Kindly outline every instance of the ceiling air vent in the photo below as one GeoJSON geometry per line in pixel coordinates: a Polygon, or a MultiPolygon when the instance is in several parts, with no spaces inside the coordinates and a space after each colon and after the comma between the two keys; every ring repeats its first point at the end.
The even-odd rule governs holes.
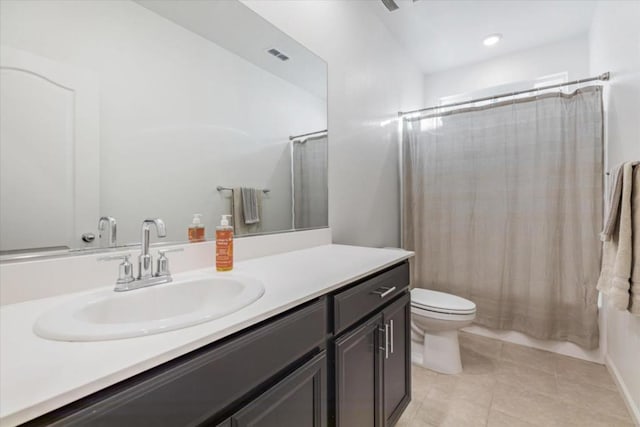
{"type": "Polygon", "coordinates": [[[277,58],[283,61],[286,61],[290,59],[288,56],[278,50],[274,48],[272,48],[267,51],[267,52],[277,58]]]}

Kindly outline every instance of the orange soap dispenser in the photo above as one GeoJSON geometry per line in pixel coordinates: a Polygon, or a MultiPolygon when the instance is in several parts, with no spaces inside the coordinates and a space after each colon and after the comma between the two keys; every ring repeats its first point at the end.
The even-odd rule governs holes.
{"type": "Polygon", "coordinates": [[[204,226],[201,221],[202,214],[194,214],[192,222],[188,229],[188,237],[190,242],[201,242],[205,241],[205,230],[204,226]]]}
{"type": "Polygon", "coordinates": [[[229,221],[228,219],[232,215],[222,215],[220,225],[216,227],[216,267],[217,271],[229,271],[233,269],[233,227],[229,225],[229,221]]]}

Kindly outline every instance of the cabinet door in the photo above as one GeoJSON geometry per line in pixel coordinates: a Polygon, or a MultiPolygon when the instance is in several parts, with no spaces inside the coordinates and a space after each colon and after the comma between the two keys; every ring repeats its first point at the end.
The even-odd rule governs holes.
{"type": "Polygon", "coordinates": [[[385,330],[385,334],[388,340],[383,362],[384,380],[383,397],[386,426],[394,425],[410,401],[411,397],[411,380],[410,339],[410,296],[407,294],[383,310],[383,319],[385,330]]]}
{"type": "Polygon", "coordinates": [[[363,325],[339,338],[335,343],[335,381],[336,423],[337,427],[382,427],[381,395],[382,389],[381,342],[380,335],[382,328],[382,315],[377,315],[363,325]]]}
{"type": "Polygon", "coordinates": [[[326,360],[325,351],[311,360],[271,388],[233,416],[222,425],[236,427],[325,427],[327,418],[326,391],[326,360]]]}

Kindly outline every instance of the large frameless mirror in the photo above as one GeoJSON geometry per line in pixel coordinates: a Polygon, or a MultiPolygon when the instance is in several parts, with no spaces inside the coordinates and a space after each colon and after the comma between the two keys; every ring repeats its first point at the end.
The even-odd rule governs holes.
{"type": "Polygon", "coordinates": [[[123,0],[3,0],[0,4],[0,210],[0,250],[3,259],[127,245],[139,242],[140,224],[145,218],[160,217],[166,222],[167,243],[186,241],[193,214],[201,214],[206,239],[212,239],[222,214],[230,214],[237,235],[278,232],[327,226],[327,63],[237,1],[123,0]],[[115,222],[117,234],[108,232],[115,222]]]}

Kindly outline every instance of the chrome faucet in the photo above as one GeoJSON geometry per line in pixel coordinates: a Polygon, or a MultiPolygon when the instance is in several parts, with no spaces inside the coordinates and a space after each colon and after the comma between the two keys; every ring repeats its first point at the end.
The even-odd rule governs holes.
{"type": "Polygon", "coordinates": [[[126,291],[159,284],[172,282],[172,279],[169,268],[169,261],[165,254],[169,252],[183,251],[183,248],[179,248],[159,250],[159,255],[156,274],[153,271],[153,259],[149,252],[150,228],[154,224],[159,238],[166,237],[166,229],[164,221],[158,218],[154,219],[147,219],[143,221],[141,231],[141,252],[138,258],[139,262],[138,274],[136,278],[133,277],[133,269],[129,260],[130,254],[109,256],[98,258],[98,261],[104,261],[120,259],[123,260],[119,268],[119,275],[114,291],[126,291]]]}
{"type": "Polygon", "coordinates": [[[105,229],[105,225],[107,225],[107,243],[108,247],[115,247],[117,244],[117,237],[116,218],[108,216],[104,216],[99,219],[98,224],[98,229],[100,232],[100,237],[102,237],[102,233],[105,229]]]}
{"type": "Polygon", "coordinates": [[[166,237],[166,229],[164,221],[158,218],[153,219],[147,219],[142,222],[141,235],[141,253],[138,258],[139,262],[139,273],[137,279],[140,280],[144,280],[153,277],[153,267],[152,258],[149,253],[150,225],[155,225],[158,237],[162,238],[166,237]]]}

